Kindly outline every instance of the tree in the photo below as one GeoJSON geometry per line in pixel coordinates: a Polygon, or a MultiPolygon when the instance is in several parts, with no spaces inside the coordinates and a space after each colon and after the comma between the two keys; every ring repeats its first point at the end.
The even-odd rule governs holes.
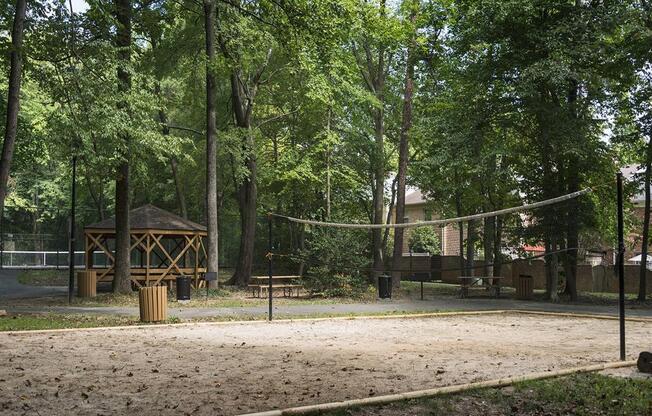
{"type": "MultiPolygon", "coordinates": [[[[213,0],[204,0],[204,6],[206,57],[206,215],[208,236],[207,251],[207,272],[218,272],[218,234],[217,211],[217,172],[216,119],[216,107],[215,103],[216,83],[213,68],[215,64],[215,8],[213,0]]],[[[216,287],[217,279],[211,283],[216,287]]]]}
{"type": "MultiPolygon", "coordinates": [[[[131,291],[131,278],[130,274],[131,260],[131,245],[129,211],[130,207],[130,189],[129,185],[130,167],[130,138],[128,132],[124,132],[122,136],[123,142],[118,150],[121,159],[118,166],[115,187],[115,252],[113,290],[116,293],[127,293],[131,291]]],[[[131,30],[132,5],[130,0],[115,0],[114,5],[117,24],[115,42],[118,52],[119,65],[117,69],[118,85],[118,91],[126,96],[131,88],[131,30]]],[[[128,101],[123,101],[118,104],[121,110],[129,106],[128,101]]]]}
{"type": "MultiPolygon", "coordinates": [[[[409,10],[409,18],[410,34],[408,35],[406,57],[405,79],[402,122],[400,135],[396,195],[395,218],[395,223],[400,224],[404,222],[405,210],[406,179],[407,175],[409,146],[409,137],[412,120],[412,100],[414,85],[414,69],[416,33],[416,18],[419,5],[419,1],[411,1],[406,4],[409,10]]],[[[392,264],[397,265],[402,257],[404,230],[403,228],[395,228],[394,233],[393,255],[392,264]]],[[[400,273],[393,273],[393,285],[396,286],[400,283],[400,273]]]]}
{"type": "Polygon", "coordinates": [[[2,221],[4,210],[5,199],[7,194],[7,184],[14,151],[15,144],[18,127],[18,115],[20,107],[20,98],[22,74],[23,62],[23,40],[24,24],[26,13],[26,0],[16,0],[13,25],[11,34],[12,40],[10,64],[9,87],[6,112],[6,120],[1,160],[0,161],[0,221],[2,221]]]}
{"type": "MultiPolygon", "coordinates": [[[[366,31],[362,33],[360,41],[353,44],[353,52],[365,85],[374,100],[370,105],[369,109],[373,125],[374,146],[371,156],[373,173],[372,184],[372,221],[375,225],[384,223],[384,209],[385,199],[384,195],[386,171],[385,144],[385,134],[386,81],[393,56],[390,33],[381,33],[381,29],[389,29],[386,4],[385,0],[380,0],[378,8],[366,8],[362,11],[367,23],[366,31]]],[[[384,251],[382,233],[382,229],[372,229],[373,269],[375,273],[380,273],[383,268],[384,251]]]]}

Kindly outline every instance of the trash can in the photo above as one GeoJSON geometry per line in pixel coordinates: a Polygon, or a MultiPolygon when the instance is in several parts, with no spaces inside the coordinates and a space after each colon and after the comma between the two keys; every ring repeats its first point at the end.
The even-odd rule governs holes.
{"type": "Polygon", "coordinates": [[[391,294],[392,286],[391,276],[386,274],[380,274],[378,277],[378,282],[379,298],[383,299],[387,299],[391,298],[391,294]]]}
{"type": "Polygon", "coordinates": [[[191,285],[191,278],[188,276],[177,276],[176,281],[176,297],[177,301],[190,301],[191,285]]]}
{"type": "Polygon", "coordinates": [[[641,373],[645,373],[652,374],[652,352],[644,351],[641,352],[637,361],[637,368],[641,373]]]}
{"type": "Polygon", "coordinates": [[[140,320],[143,322],[158,322],[167,320],[167,286],[151,286],[149,287],[140,287],[139,293],[140,320]]]}
{"type": "Polygon", "coordinates": [[[77,297],[95,297],[97,293],[96,292],[97,281],[96,276],[96,271],[88,270],[77,272],[77,297]]]}
{"type": "Polygon", "coordinates": [[[533,277],[530,275],[519,274],[519,277],[517,282],[516,295],[517,299],[524,300],[531,300],[533,297],[533,277]]]}

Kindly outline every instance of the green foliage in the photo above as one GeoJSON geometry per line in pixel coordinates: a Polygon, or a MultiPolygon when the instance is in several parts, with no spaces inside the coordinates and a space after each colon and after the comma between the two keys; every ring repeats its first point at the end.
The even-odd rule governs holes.
{"type": "Polygon", "coordinates": [[[432,255],[440,254],[440,243],[438,235],[435,229],[430,226],[424,226],[415,228],[409,230],[409,235],[408,246],[411,251],[415,253],[429,253],[432,255]]]}
{"type": "Polygon", "coordinates": [[[365,232],[343,230],[321,229],[309,230],[307,237],[306,248],[298,257],[297,261],[304,262],[306,269],[305,278],[306,288],[312,293],[327,296],[359,296],[365,292],[368,286],[365,276],[370,262],[368,252],[368,238],[365,232]]]}

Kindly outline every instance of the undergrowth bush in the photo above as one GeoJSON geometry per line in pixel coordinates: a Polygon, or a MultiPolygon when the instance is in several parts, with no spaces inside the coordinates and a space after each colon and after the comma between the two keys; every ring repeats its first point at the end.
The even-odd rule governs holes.
{"type": "Polygon", "coordinates": [[[314,295],[321,295],[331,297],[356,297],[361,295],[367,290],[368,284],[366,276],[370,263],[369,240],[367,231],[355,230],[314,229],[309,231],[306,240],[306,248],[301,252],[298,260],[304,262],[306,269],[304,282],[306,288],[314,295]]]}

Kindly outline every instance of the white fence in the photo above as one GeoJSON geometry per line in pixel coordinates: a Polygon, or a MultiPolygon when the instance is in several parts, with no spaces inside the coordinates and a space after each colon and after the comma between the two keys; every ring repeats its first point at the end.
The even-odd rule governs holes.
{"type": "MultiPolygon", "coordinates": [[[[61,269],[69,267],[69,253],[66,251],[1,251],[2,261],[2,267],[8,269],[61,269]]],[[[85,268],[85,254],[83,250],[74,252],[75,268],[85,268]]]]}

